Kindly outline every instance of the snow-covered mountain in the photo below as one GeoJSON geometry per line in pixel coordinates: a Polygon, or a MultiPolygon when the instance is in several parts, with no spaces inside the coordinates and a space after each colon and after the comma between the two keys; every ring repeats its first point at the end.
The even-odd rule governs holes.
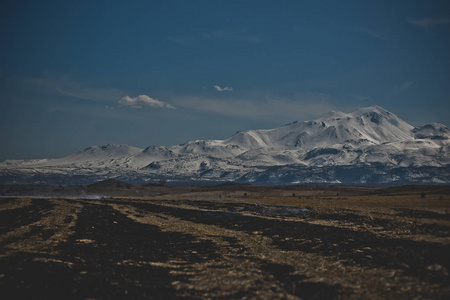
{"type": "Polygon", "coordinates": [[[450,184],[450,129],[443,124],[432,123],[415,128],[394,114],[378,106],[371,106],[347,113],[332,111],[313,121],[297,121],[278,128],[266,130],[251,130],[239,132],[224,140],[196,140],[170,147],[152,146],[142,149],[126,145],[92,146],[72,155],[58,159],[20,160],[8,160],[0,163],[0,182],[8,182],[85,183],[107,178],[116,178],[141,183],[163,178],[180,182],[216,182],[227,181],[254,182],[264,184],[328,183],[359,184],[439,183],[450,184]]]}
{"type": "Polygon", "coordinates": [[[350,113],[346,113],[333,111],[314,121],[296,122],[278,128],[267,130],[253,130],[238,133],[225,141],[225,143],[232,144],[236,144],[249,149],[261,148],[284,149],[314,148],[323,147],[327,147],[338,144],[349,144],[359,147],[369,145],[375,145],[383,143],[410,139],[414,137],[412,126],[405,122],[395,115],[378,106],[371,106],[371,107],[359,109],[350,113]]]}

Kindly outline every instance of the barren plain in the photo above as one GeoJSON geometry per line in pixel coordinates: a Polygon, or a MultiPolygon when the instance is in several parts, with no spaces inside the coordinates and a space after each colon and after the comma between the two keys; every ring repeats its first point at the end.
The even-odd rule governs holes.
{"type": "Polygon", "coordinates": [[[152,186],[140,187],[115,183],[111,185],[95,185],[84,187],[0,186],[0,274],[0,292],[3,299],[90,299],[147,298],[162,299],[179,298],[202,299],[450,299],[450,186],[409,186],[386,188],[335,186],[244,186],[188,187],[152,186]]]}

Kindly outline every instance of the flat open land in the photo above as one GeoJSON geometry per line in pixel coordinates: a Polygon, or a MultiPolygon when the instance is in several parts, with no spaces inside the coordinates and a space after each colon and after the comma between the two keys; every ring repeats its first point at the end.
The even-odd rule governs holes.
{"type": "MultiPolygon", "coordinates": [[[[80,188],[54,190],[34,187],[28,190],[29,196],[5,196],[0,199],[0,294],[3,299],[33,299],[202,298],[227,299],[231,298],[342,299],[450,299],[450,187],[413,186],[380,189],[360,187],[284,187],[224,186],[220,187],[102,187],[83,189],[84,196],[74,196],[80,188]],[[37,196],[44,193],[54,196],[37,196]]],[[[18,190],[10,187],[7,193],[14,194],[18,190]]]]}

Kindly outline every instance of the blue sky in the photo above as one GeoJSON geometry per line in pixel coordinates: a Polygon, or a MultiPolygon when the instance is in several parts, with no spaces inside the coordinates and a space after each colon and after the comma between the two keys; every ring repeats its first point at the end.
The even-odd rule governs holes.
{"type": "Polygon", "coordinates": [[[414,125],[437,121],[450,126],[450,1],[122,1],[16,1],[0,4],[0,80],[0,160],[65,156],[89,146],[112,143],[139,146],[179,144],[193,139],[224,139],[239,130],[277,127],[295,120],[308,120],[316,118],[332,109],[346,111],[375,104],[382,106],[414,125]]]}

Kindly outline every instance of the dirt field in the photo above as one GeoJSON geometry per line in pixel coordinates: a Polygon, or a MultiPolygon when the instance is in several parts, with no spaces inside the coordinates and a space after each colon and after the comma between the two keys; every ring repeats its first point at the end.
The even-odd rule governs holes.
{"type": "Polygon", "coordinates": [[[118,197],[107,196],[108,190],[90,190],[85,199],[69,198],[0,197],[0,294],[3,299],[35,299],[200,298],[227,299],[231,298],[290,299],[450,299],[450,187],[407,187],[380,189],[357,187],[243,187],[191,188],[187,187],[143,189],[127,190],[109,191],[109,195],[122,195],[118,197]],[[100,192],[104,198],[95,199],[100,192]]]}

